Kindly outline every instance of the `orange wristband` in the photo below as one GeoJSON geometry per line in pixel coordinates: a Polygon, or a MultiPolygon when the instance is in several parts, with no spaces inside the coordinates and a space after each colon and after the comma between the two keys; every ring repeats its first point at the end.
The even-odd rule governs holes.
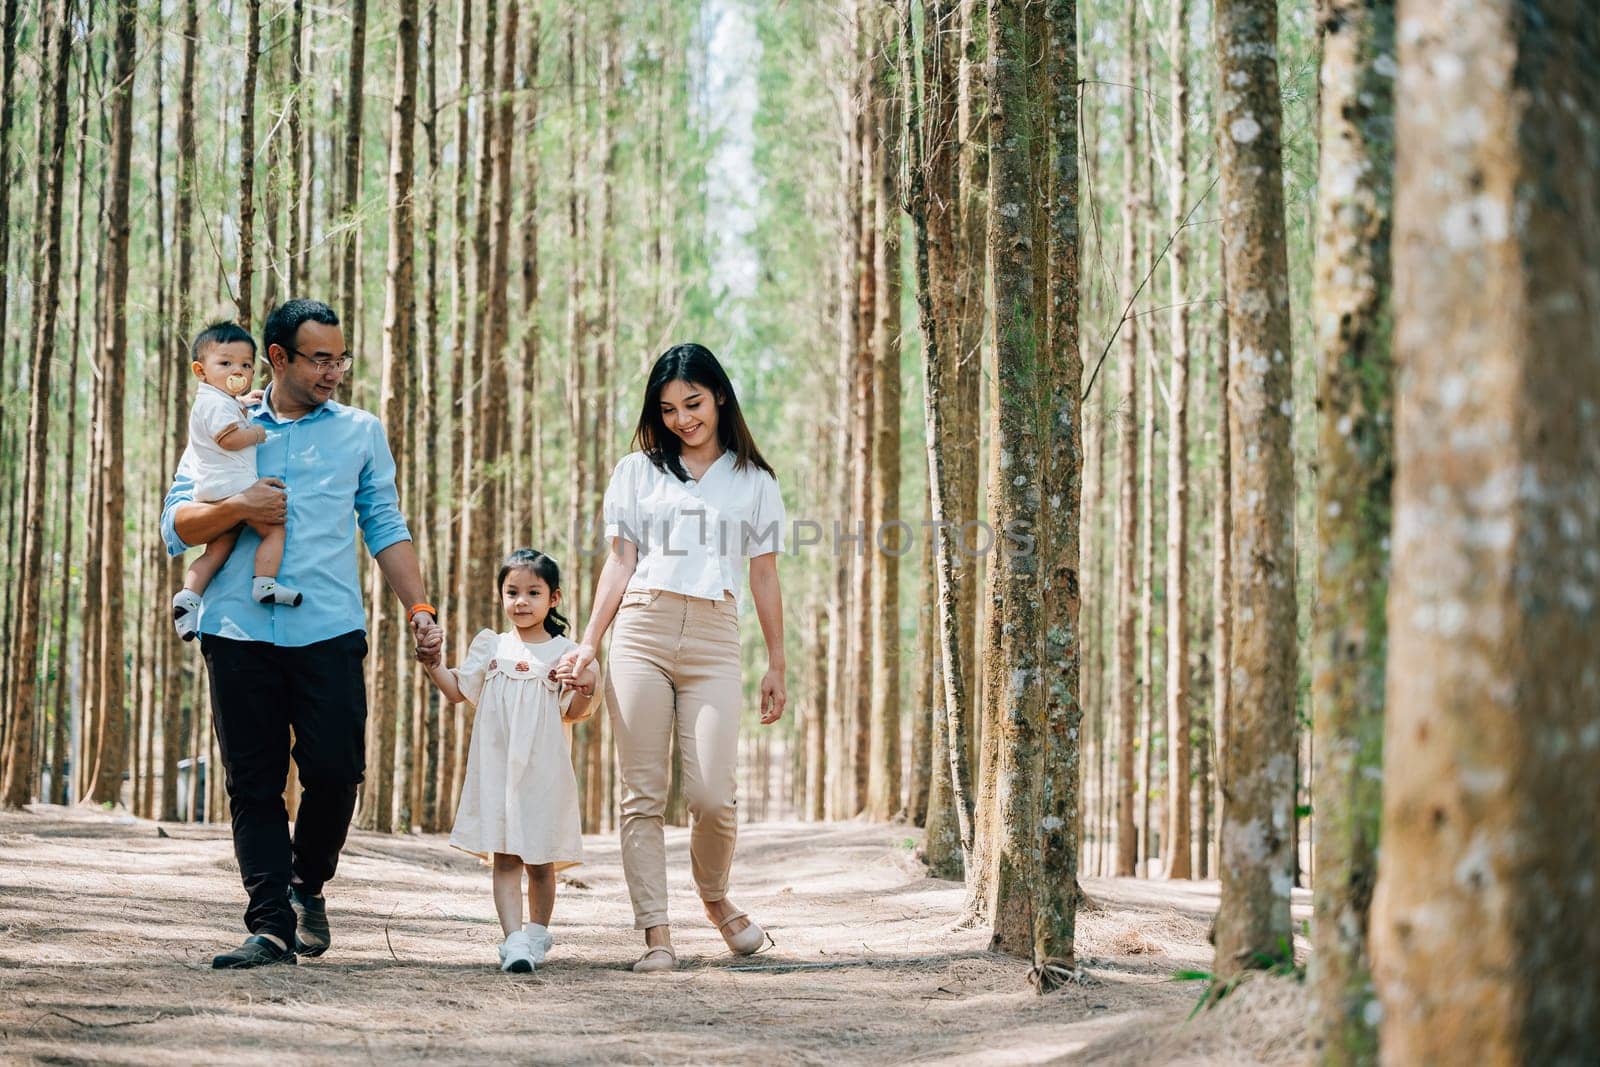
{"type": "Polygon", "coordinates": [[[417,614],[425,612],[433,616],[437,621],[438,613],[433,605],[423,602],[411,606],[408,615],[408,624],[414,620],[417,614]]]}

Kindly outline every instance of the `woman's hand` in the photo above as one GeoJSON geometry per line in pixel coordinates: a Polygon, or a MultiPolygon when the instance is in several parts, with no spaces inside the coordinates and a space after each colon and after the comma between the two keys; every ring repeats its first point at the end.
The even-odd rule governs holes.
{"type": "Polygon", "coordinates": [[[771,667],[764,676],[761,683],[761,724],[770,726],[781,718],[787,702],[787,696],[783,668],[771,667]]]}
{"type": "Polygon", "coordinates": [[[577,680],[590,670],[595,660],[596,653],[593,646],[586,644],[579,644],[561,657],[551,674],[552,678],[565,684],[577,680]]]}

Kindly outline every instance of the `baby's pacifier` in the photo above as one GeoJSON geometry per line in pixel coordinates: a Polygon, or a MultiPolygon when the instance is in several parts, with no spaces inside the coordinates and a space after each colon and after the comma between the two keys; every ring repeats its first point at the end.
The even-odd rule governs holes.
{"type": "Polygon", "coordinates": [[[241,373],[227,375],[225,382],[226,389],[230,394],[237,395],[243,392],[248,386],[250,380],[248,376],[241,373]]]}

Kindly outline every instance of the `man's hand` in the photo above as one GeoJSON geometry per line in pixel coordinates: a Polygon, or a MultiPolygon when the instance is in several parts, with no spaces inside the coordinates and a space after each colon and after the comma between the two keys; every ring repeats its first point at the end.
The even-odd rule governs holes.
{"type": "Polygon", "coordinates": [[[442,654],[444,631],[429,612],[418,612],[411,620],[417,660],[426,667],[437,667],[442,661],[442,654]]]}
{"type": "Polygon", "coordinates": [[[287,512],[286,484],[281,479],[269,477],[260,479],[252,485],[234,496],[231,500],[240,513],[240,519],[252,525],[281,525],[285,523],[287,512]]]}

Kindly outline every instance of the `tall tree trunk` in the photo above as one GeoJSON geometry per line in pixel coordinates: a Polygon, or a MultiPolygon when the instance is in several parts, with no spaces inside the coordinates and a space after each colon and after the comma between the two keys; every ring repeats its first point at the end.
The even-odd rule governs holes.
{"type": "Polygon", "coordinates": [[[1238,616],[1231,667],[1235,684],[1225,740],[1227,771],[1221,862],[1222,897],[1216,925],[1216,973],[1223,977],[1285,959],[1291,951],[1289,903],[1295,755],[1296,606],[1294,592],[1291,349],[1279,131],[1281,122],[1276,55],[1276,6],[1269,0],[1219,0],[1217,8],[1223,225],[1229,318],[1234,554],[1231,592],[1238,616]]]}
{"type": "MultiPolygon", "coordinates": [[[[92,52],[87,46],[79,80],[80,106],[76,133],[77,153],[74,195],[74,250],[72,324],[69,346],[68,409],[62,485],[78,485],[75,465],[78,416],[79,381],[78,377],[82,314],[82,289],[84,250],[84,193],[87,171],[89,75],[92,52]]],[[[68,667],[70,621],[72,616],[72,579],[74,555],[74,519],[82,504],[70,493],[62,493],[62,556],[60,610],[57,631],[56,673],[51,754],[51,804],[69,803],[67,749],[73,737],[68,729],[70,674],[68,667]]]]}
{"type": "Polygon", "coordinates": [[[525,82],[529,89],[524,95],[522,144],[526,153],[522,181],[524,196],[524,219],[522,227],[521,271],[523,299],[523,395],[527,400],[524,417],[517,424],[531,441],[517,453],[528,457],[528,475],[518,495],[516,530],[535,530],[545,535],[543,427],[544,404],[542,400],[539,304],[539,155],[535,133],[538,124],[541,20],[536,8],[530,14],[525,82]]]}
{"type": "Polygon", "coordinates": [[[1164,868],[1168,878],[1192,878],[1190,788],[1192,750],[1187,629],[1189,605],[1186,594],[1188,498],[1188,407],[1189,339],[1184,275],[1187,246],[1181,226],[1186,208],[1188,93],[1186,70],[1187,0],[1173,0],[1168,31],[1168,50],[1171,64],[1170,89],[1170,139],[1171,169],[1168,220],[1173,236],[1169,255],[1171,352],[1170,419],[1167,443],[1166,626],[1167,811],[1164,868]]]}
{"type": "Polygon", "coordinates": [[[809,821],[820,821],[824,816],[824,797],[825,771],[827,763],[825,714],[830,702],[829,675],[826,658],[828,617],[824,605],[818,603],[812,606],[807,643],[813,657],[810,681],[811,700],[806,712],[804,743],[804,779],[800,818],[809,821]]]}
{"type": "Polygon", "coordinates": [[[1048,315],[1043,313],[1034,251],[1042,236],[1043,209],[1036,183],[1037,154],[1048,131],[1034,73],[1046,56],[1028,0],[991,0],[989,11],[990,88],[989,255],[993,270],[997,405],[992,411],[991,448],[998,453],[996,477],[989,486],[989,513],[999,536],[991,565],[997,615],[984,651],[991,670],[1006,683],[985,687],[985,714],[994,725],[998,747],[998,837],[995,862],[991,949],[1032,958],[1034,945],[1035,888],[1041,876],[1038,851],[1040,784],[1044,746],[1043,577],[1038,546],[1012,540],[1040,528],[1043,477],[1047,467],[1037,414],[1043,384],[1048,315]]]}
{"type": "MultiPolygon", "coordinates": [[[[851,472],[854,380],[853,370],[858,331],[857,258],[861,222],[859,189],[860,111],[862,104],[857,93],[845,93],[840,105],[840,208],[842,239],[837,265],[839,291],[838,338],[831,494],[834,500],[848,500],[851,472]]],[[[850,625],[853,618],[852,556],[840,548],[834,552],[833,579],[829,594],[827,742],[828,764],[825,770],[825,817],[832,820],[846,816],[848,780],[852,772],[849,732],[850,719],[849,644],[850,625]]],[[[848,23],[841,32],[846,55],[854,56],[854,36],[848,23]]]]}
{"type": "Polygon", "coordinates": [[[129,201],[137,11],[133,0],[118,0],[116,13],[111,111],[110,178],[107,198],[105,300],[101,367],[107,403],[102,411],[106,435],[100,470],[103,488],[101,579],[102,662],[106,673],[95,754],[93,784],[86,798],[98,803],[119,803],[125,757],[125,708],[126,674],[123,668],[124,486],[124,399],[127,354],[126,313],[128,280],[129,201]]]}
{"type": "MultiPolygon", "coordinates": [[[[1233,606],[1231,581],[1233,554],[1232,477],[1230,418],[1230,347],[1226,291],[1226,256],[1222,265],[1224,299],[1220,302],[1217,315],[1216,382],[1217,457],[1214,474],[1215,512],[1213,526],[1213,632],[1214,648],[1212,712],[1209,734],[1215,769],[1216,786],[1213,793],[1219,838],[1227,793],[1225,740],[1230,716],[1233,606]]],[[[1220,866],[1220,839],[1218,853],[1220,866]]]]}
{"type": "MultiPolygon", "coordinates": [[[[1137,531],[1138,402],[1137,377],[1138,347],[1133,324],[1125,318],[1122,322],[1119,380],[1118,465],[1119,486],[1114,575],[1116,609],[1114,702],[1116,706],[1119,745],[1117,759],[1117,876],[1132,876],[1137,873],[1138,833],[1135,818],[1137,711],[1137,682],[1134,665],[1136,613],[1134,559],[1137,531]]],[[[1127,110],[1123,116],[1122,301],[1130,301],[1136,286],[1136,171],[1137,91],[1130,87],[1127,93],[1127,110]]],[[[1131,81],[1136,55],[1136,5],[1129,3],[1124,24],[1124,73],[1131,81]]]]}
{"type": "Polygon", "coordinates": [[[29,417],[24,467],[23,528],[17,625],[13,632],[11,670],[16,680],[5,754],[4,781],[0,788],[0,800],[6,808],[20,808],[34,798],[40,762],[35,743],[40,630],[44,616],[41,593],[44,582],[43,542],[50,418],[50,394],[61,261],[60,249],[63,183],[68,109],[69,31],[73,15],[72,0],[58,0],[57,6],[43,9],[41,34],[48,42],[49,97],[38,126],[37,218],[42,240],[33,271],[34,306],[29,391],[29,417]]]}
{"type": "MultiPolygon", "coordinates": [[[[474,624],[464,589],[463,520],[466,500],[471,494],[473,473],[470,450],[470,429],[476,402],[476,384],[467,371],[471,355],[465,332],[470,315],[467,303],[467,248],[470,195],[470,121],[473,0],[458,0],[455,150],[455,204],[453,216],[453,266],[452,309],[450,410],[454,411],[452,454],[457,504],[448,511],[451,516],[446,584],[449,589],[458,648],[467,649],[474,624]]],[[[461,789],[473,712],[472,704],[460,703],[443,712],[449,717],[449,729],[442,730],[441,781],[445,787],[438,814],[441,823],[452,821],[461,789]]]]}
{"type": "Polygon", "coordinates": [[[848,668],[846,679],[851,772],[848,785],[847,817],[861,813],[867,803],[870,765],[872,649],[871,642],[873,571],[879,563],[870,526],[873,509],[872,476],[874,456],[874,365],[872,350],[877,314],[877,245],[882,239],[875,202],[881,194],[880,168],[885,160],[877,144],[886,133],[875,125],[878,106],[873,94],[878,88],[869,73],[878,29],[866,6],[877,0],[857,0],[857,61],[862,83],[862,110],[858,113],[861,221],[857,251],[858,323],[853,371],[850,517],[859,525],[860,541],[853,559],[848,668]]]}
{"type": "MultiPolygon", "coordinates": [[[[178,369],[185,365],[189,337],[194,333],[192,223],[197,177],[195,129],[195,81],[199,29],[197,0],[185,0],[182,27],[183,45],[177,135],[178,169],[174,215],[174,239],[176,259],[174,343],[165,357],[174,369],[168,411],[170,456],[181,456],[186,443],[185,392],[178,369]]],[[[163,779],[160,806],[160,819],[175,821],[178,817],[177,775],[182,733],[178,647],[168,640],[164,660],[162,712],[163,779]]],[[[181,581],[182,557],[167,560],[163,589],[176,589],[181,581]]]]}
{"type": "Polygon", "coordinates": [[[1595,634],[1600,583],[1594,531],[1600,526],[1600,215],[1600,28],[1586,4],[1406,3],[1399,4],[1394,263],[1398,388],[1382,857],[1372,915],[1371,950],[1382,1016],[1379,1045],[1389,1062],[1590,1063],[1600,1059],[1600,927],[1592,916],[1600,864],[1600,726],[1595,634]]]}
{"type": "Polygon", "coordinates": [[[260,49],[260,0],[246,0],[247,20],[246,68],[242,94],[239,139],[240,147],[238,285],[235,295],[238,321],[246,329],[250,329],[252,309],[254,242],[255,115],[258,63],[260,49]]]}
{"type": "MultiPolygon", "coordinates": [[[[345,101],[341,214],[349,229],[342,239],[342,257],[339,281],[340,305],[338,309],[347,347],[352,351],[358,350],[360,317],[357,302],[357,256],[359,244],[359,228],[355,225],[358,209],[361,161],[367,0],[352,0],[349,9],[351,31],[345,89],[345,101]]],[[[346,395],[353,385],[347,381],[344,387],[346,395]]]]}
{"type": "MultiPolygon", "coordinates": [[[[9,389],[7,372],[8,300],[11,285],[10,258],[11,223],[10,210],[12,175],[10,148],[15,98],[13,88],[15,79],[19,9],[23,0],[4,0],[4,9],[0,16],[0,176],[5,180],[0,180],[0,393],[9,389]]],[[[8,421],[5,401],[0,397],[0,440],[4,440],[4,434],[8,421]]]]}
{"type": "MultiPolygon", "coordinates": [[[[388,173],[388,221],[380,408],[385,425],[394,433],[405,425],[404,379],[415,357],[414,212],[414,144],[418,41],[417,0],[399,0],[396,43],[397,48],[388,173]]],[[[364,783],[361,826],[384,832],[394,829],[394,787],[397,728],[396,713],[400,700],[396,638],[400,625],[378,567],[371,568],[369,635],[373,653],[374,705],[367,722],[368,773],[364,783]]],[[[403,447],[395,449],[397,484],[404,486],[411,458],[403,447]]]]}
{"type": "Polygon", "coordinates": [[[310,187],[302,114],[306,85],[304,64],[305,50],[305,0],[293,0],[289,46],[290,54],[288,67],[289,87],[287,126],[290,159],[288,189],[287,285],[288,296],[300,296],[307,281],[310,187]]]}
{"type": "Polygon", "coordinates": [[[880,821],[893,818],[902,812],[901,722],[899,603],[899,557],[911,548],[909,534],[899,525],[900,467],[901,231],[902,225],[899,183],[901,147],[901,94],[895,91],[899,45],[899,0],[876,0],[878,26],[873,54],[874,112],[879,134],[874,143],[878,185],[874,227],[878,234],[874,272],[878,279],[873,342],[873,392],[872,505],[867,517],[872,535],[867,551],[874,556],[872,572],[870,731],[867,801],[867,816],[880,821]]]}
{"type": "Polygon", "coordinates": [[[1371,1063],[1377,1051],[1367,932],[1372,890],[1376,882],[1381,798],[1390,501],[1393,485],[1390,226],[1392,214],[1395,24],[1392,4],[1325,0],[1317,13],[1323,48],[1320,83],[1321,137],[1315,301],[1318,359],[1317,597],[1314,612],[1315,794],[1316,832],[1314,951],[1311,964],[1313,1042],[1325,1064],[1371,1063]]]}
{"type": "Polygon", "coordinates": [[[955,12],[949,3],[941,3],[929,10],[923,29],[923,81],[919,98],[913,74],[909,11],[901,16],[906,35],[901,58],[909,205],[914,223],[919,321],[924,353],[924,425],[927,442],[929,507],[935,531],[926,546],[923,572],[929,603],[923,614],[936,629],[925,658],[919,655],[919,670],[932,670],[927,701],[933,721],[932,760],[924,854],[932,876],[960,879],[971,863],[974,842],[973,785],[968,753],[973,720],[961,640],[972,631],[971,615],[963,617],[957,585],[959,518],[954,456],[967,448],[955,431],[959,359],[954,278],[957,266],[950,195],[956,170],[948,124],[956,113],[954,55],[955,12]],[[936,282],[932,268],[942,255],[944,274],[936,282]]]}
{"type": "MultiPolygon", "coordinates": [[[[980,555],[966,544],[967,524],[978,522],[982,456],[981,425],[984,338],[987,320],[989,131],[988,126],[988,0],[960,0],[960,62],[957,70],[958,188],[952,199],[959,207],[954,262],[958,341],[954,347],[953,430],[949,441],[951,492],[945,517],[962,528],[963,547],[952,560],[951,595],[956,601],[954,646],[940,648],[946,665],[959,655],[967,706],[958,712],[966,726],[960,741],[966,747],[959,758],[968,761],[970,810],[974,815],[971,835],[961,834],[972,846],[966,863],[967,897],[962,908],[970,919],[987,907],[994,840],[992,806],[978,796],[986,784],[984,761],[979,757],[980,727],[977,711],[982,679],[977,654],[981,578],[980,555]]],[[[952,734],[950,759],[958,759],[952,734]]]]}
{"type": "Polygon", "coordinates": [[[1079,273],[1077,71],[1077,0],[1053,0],[1047,6],[1046,99],[1050,135],[1047,224],[1048,273],[1045,280],[1048,313],[1043,382],[1047,427],[1040,443],[1044,458],[1043,513],[1039,542],[1046,568],[1043,574],[1044,735],[1038,799],[1038,850],[1031,979],[1039,993],[1049,992],[1074,977],[1077,888],[1082,821],[1080,805],[1081,705],[1079,701],[1081,657],[1079,539],[1083,460],[1082,415],[1082,360],[1079,347],[1079,273]]]}

